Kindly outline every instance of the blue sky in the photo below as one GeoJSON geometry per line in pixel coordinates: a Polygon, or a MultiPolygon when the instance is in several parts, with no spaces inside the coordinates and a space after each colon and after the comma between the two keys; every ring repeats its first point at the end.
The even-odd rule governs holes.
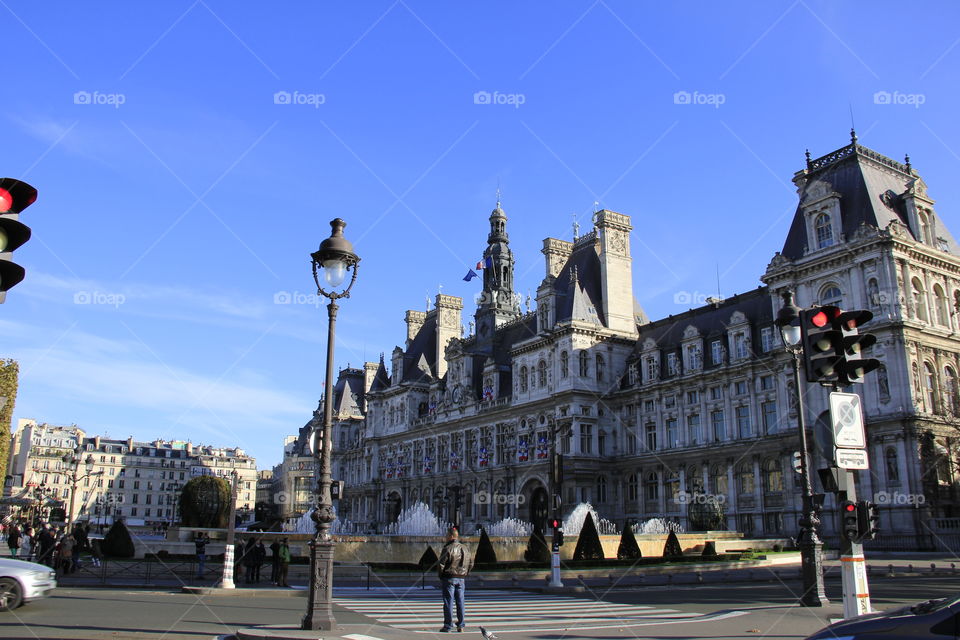
{"type": "Polygon", "coordinates": [[[848,144],[852,110],[861,143],[900,161],[909,152],[948,226],[960,231],[960,122],[957,118],[960,24],[955,3],[930,3],[909,11],[894,2],[637,3],[608,0],[557,3],[380,1],[359,3],[180,1],[161,2],[41,3],[0,0],[4,28],[3,175],[27,180],[39,189],[39,201],[22,215],[35,237],[15,254],[28,273],[0,309],[0,354],[21,360],[21,385],[14,418],[28,417],[117,437],[191,439],[197,443],[244,447],[266,469],[281,460],[282,439],[308,421],[323,385],[326,313],[314,300],[308,256],[329,233],[329,220],[340,215],[362,261],[353,296],[340,307],[337,366],[375,360],[405,339],[404,310],[422,309],[438,290],[466,298],[465,323],[480,285],[460,279],[480,257],[499,184],[516,262],[520,294],[534,293],[543,274],[541,240],[548,236],[570,239],[574,217],[586,230],[595,203],[633,217],[634,294],[653,319],[676,313],[718,290],[726,296],[753,288],[785,236],[797,199],[790,177],[803,166],[805,148],[816,157],[848,144]]]}

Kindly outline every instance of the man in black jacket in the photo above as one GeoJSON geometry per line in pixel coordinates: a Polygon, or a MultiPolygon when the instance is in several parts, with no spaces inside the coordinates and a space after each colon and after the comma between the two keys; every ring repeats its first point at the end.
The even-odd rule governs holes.
{"type": "Polygon", "coordinates": [[[454,602],[456,603],[457,617],[456,631],[462,632],[465,625],[464,600],[465,588],[465,578],[468,574],[471,565],[469,552],[458,540],[458,531],[454,526],[448,530],[447,541],[441,552],[438,564],[443,593],[443,606],[444,622],[440,632],[448,632],[454,629],[453,623],[452,608],[454,602]]]}

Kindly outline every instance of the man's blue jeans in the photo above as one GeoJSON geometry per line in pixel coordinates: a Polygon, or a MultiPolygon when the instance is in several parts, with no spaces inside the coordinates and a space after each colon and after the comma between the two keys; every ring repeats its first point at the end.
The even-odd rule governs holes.
{"type": "Polygon", "coordinates": [[[197,554],[198,562],[198,568],[197,577],[202,578],[204,573],[205,567],[205,562],[206,554],[197,554]]]}
{"type": "Polygon", "coordinates": [[[457,628],[463,628],[465,624],[464,597],[465,591],[465,582],[463,578],[441,578],[443,594],[443,612],[444,618],[443,627],[450,630],[454,627],[453,622],[452,609],[455,601],[457,614],[457,628]]]}

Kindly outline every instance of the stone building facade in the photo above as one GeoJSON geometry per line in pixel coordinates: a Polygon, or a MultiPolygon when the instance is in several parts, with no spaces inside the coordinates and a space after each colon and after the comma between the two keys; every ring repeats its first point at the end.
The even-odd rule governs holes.
{"type": "Polygon", "coordinates": [[[92,454],[94,459],[93,472],[102,474],[87,477],[87,465],[80,465],[73,501],[73,519],[78,522],[86,521],[93,525],[111,525],[115,518],[123,517],[129,526],[152,528],[175,524],[179,519],[178,505],[180,490],[187,481],[201,475],[214,475],[231,480],[233,470],[238,472],[237,511],[243,518],[252,519],[256,494],[256,461],[241,449],[195,445],[186,441],[163,441],[143,442],[88,435],[76,426],[56,426],[22,418],[13,437],[8,467],[9,481],[4,488],[4,497],[31,496],[41,492],[65,511],[70,508],[73,474],[61,458],[81,446],[83,459],[92,454]]]}
{"type": "MultiPolygon", "coordinates": [[[[918,171],[859,144],[854,134],[849,145],[807,163],[794,177],[800,199],[787,237],[754,290],[652,322],[635,302],[629,216],[605,210],[595,212],[592,230],[571,240],[544,239],[544,274],[533,311],[521,311],[513,286],[513,259],[504,211],[499,206],[490,214],[482,289],[469,331],[463,331],[462,299],[438,294],[432,310],[406,312],[406,341],[385,360],[341,373],[340,385],[349,384],[357,400],[348,411],[339,410],[334,464],[336,477],[347,480],[340,515],[373,530],[396,519],[403,508],[423,501],[444,519],[469,527],[511,516],[542,525],[551,511],[548,460],[553,445],[564,454],[561,509],[565,515],[579,502],[592,502],[601,516],[619,522],[659,517],[679,521],[689,529],[730,528],[752,535],[795,535],[802,491],[794,465],[799,438],[792,365],[774,323],[784,289],[795,290],[798,305],[835,304],[845,309],[870,309],[875,317],[867,329],[879,338],[869,355],[883,364],[852,390],[861,395],[866,416],[871,470],[858,472],[858,494],[879,504],[884,535],[929,546],[956,526],[960,348],[960,250],[940,217],[918,171]]],[[[826,389],[800,381],[811,438],[828,407],[826,389]]],[[[814,446],[812,469],[827,466],[814,446]]],[[[829,514],[823,519],[828,534],[837,528],[829,514]]],[[[308,423],[297,441],[305,442],[311,427],[308,423]]]]}

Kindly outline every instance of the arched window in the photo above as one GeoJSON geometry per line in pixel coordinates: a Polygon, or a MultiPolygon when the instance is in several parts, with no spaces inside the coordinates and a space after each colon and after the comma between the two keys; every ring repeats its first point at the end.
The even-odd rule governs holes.
{"type": "Polygon", "coordinates": [[[560,355],[560,377],[564,379],[567,378],[569,371],[569,355],[566,351],[562,351],[560,355]]]}
{"type": "Polygon", "coordinates": [[[771,458],[764,461],[762,466],[764,491],[771,493],[783,492],[783,477],[782,468],[779,460],[771,458]]]}
{"type": "Polygon", "coordinates": [[[522,366],[520,370],[520,386],[521,392],[526,392],[528,389],[528,371],[526,366],[522,366]]]}
{"type": "Polygon", "coordinates": [[[596,356],[596,376],[597,380],[602,382],[604,380],[605,370],[605,361],[603,355],[598,353],[596,356]]]}
{"type": "Polygon", "coordinates": [[[911,282],[912,292],[912,300],[915,314],[918,320],[926,322],[928,318],[925,293],[921,279],[914,277],[911,282]]]}
{"type": "Polygon", "coordinates": [[[597,479],[597,501],[600,503],[605,503],[607,500],[607,480],[605,476],[601,475],[597,479]]]}
{"type": "Polygon", "coordinates": [[[814,225],[817,248],[820,249],[834,245],[830,214],[823,213],[817,216],[815,220],[814,225]]]}
{"type": "Polygon", "coordinates": [[[579,375],[582,377],[586,377],[588,374],[588,367],[589,363],[588,359],[588,355],[586,351],[581,351],[579,354],[579,375]]]}
{"type": "Polygon", "coordinates": [[[677,471],[672,471],[667,478],[665,482],[665,498],[676,503],[678,500],[680,487],[679,472],[677,471]]]}
{"type": "Polygon", "coordinates": [[[958,414],[958,393],[956,373],[952,367],[948,366],[944,368],[944,412],[948,415],[956,417],[958,414]]]}
{"type": "Polygon", "coordinates": [[[898,455],[894,447],[888,447],[885,452],[885,460],[887,480],[887,484],[895,483],[899,483],[900,477],[899,470],[898,455]]]}
{"type": "Polygon", "coordinates": [[[947,326],[950,324],[949,319],[946,297],[943,289],[939,284],[935,284],[933,288],[934,302],[935,320],[938,325],[947,326]]]}
{"type": "Polygon", "coordinates": [[[738,493],[742,495],[753,494],[755,485],[752,463],[748,462],[743,462],[738,466],[736,474],[737,486],[738,493]]]}
{"type": "Polygon", "coordinates": [[[545,360],[540,360],[537,366],[538,387],[545,388],[547,383],[547,369],[545,360]]]}
{"type": "Polygon", "coordinates": [[[819,296],[821,305],[829,305],[842,306],[842,293],[839,287],[835,284],[831,283],[823,287],[819,296]]]}
{"type": "Polygon", "coordinates": [[[936,397],[936,375],[933,366],[929,363],[924,363],[924,374],[923,381],[924,385],[923,389],[926,412],[933,413],[937,412],[935,401],[936,397]]]}
{"type": "Polygon", "coordinates": [[[636,473],[635,473],[628,476],[627,483],[627,497],[629,502],[636,502],[639,494],[639,488],[638,477],[636,473]]]}
{"type": "Polygon", "coordinates": [[[700,494],[704,493],[703,478],[699,468],[695,465],[687,469],[686,476],[687,488],[688,492],[695,494],[700,494]]]}

